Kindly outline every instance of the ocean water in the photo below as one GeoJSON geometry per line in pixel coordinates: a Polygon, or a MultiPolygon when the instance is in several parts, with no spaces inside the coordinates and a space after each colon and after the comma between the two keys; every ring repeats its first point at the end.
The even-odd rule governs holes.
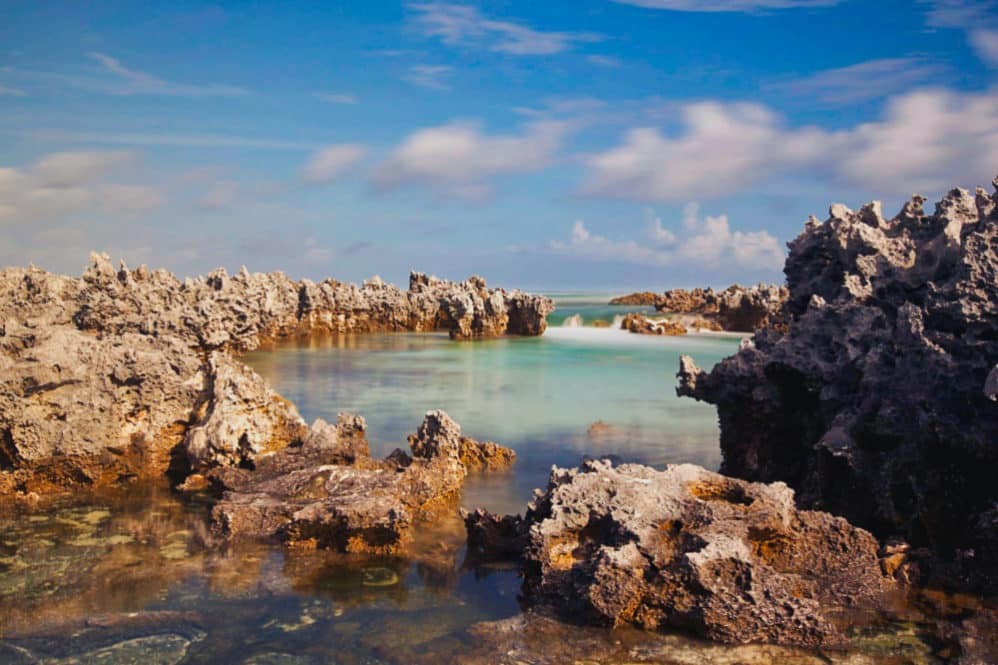
{"type": "MultiPolygon", "coordinates": [[[[0,516],[0,663],[185,663],[393,665],[498,662],[498,648],[509,663],[589,662],[584,643],[617,655],[592,662],[729,663],[826,663],[854,657],[771,647],[725,647],[678,636],[555,625],[523,637],[513,652],[501,633],[480,623],[520,616],[518,573],[507,567],[469,569],[464,566],[463,527],[456,512],[419,532],[411,556],[369,557],[289,550],[272,543],[210,544],[207,503],[174,494],[161,483],[91,497],[84,505],[67,505],[39,515],[0,516]]],[[[737,349],[738,336],[646,337],[610,329],[553,325],[543,337],[458,343],[440,334],[397,334],[330,337],[293,341],[244,357],[308,418],[334,419],[339,410],[364,415],[374,455],[403,446],[428,409],[445,409],[472,437],[495,440],[518,451],[513,472],[470,477],[460,500],[464,506],[519,513],[535,487],[543,487],[552,464],[572,466],[588,455],[661,466],[670,462],[695,462],[714,469],[719,461],[714,408],[674,396],[678,355],[690,354],[705,368],[737,349]]],[[[919,628],[889,628],[886,635],[861,636],[857,663],[935,662],[919,628]]],[[[606,306],[592,300],[562,304],[562,320],[573,314],[607,316],[606,306]]]]}
{"type": "Polygon", "coordinates": [[[541,337],[455,343],[444,334],[388,334],[315,338],[285,343],[274,350],[253,353],[244,359],[297,406],[307,420],[322,417],[331,421],[340,410],[365,416],[373,455],[384,455],[397,447],[406,447],[406,436],[417,428],[427,410],[443,409],[462,426],[463,433],[478,439],[490,439],[514,449],[519,454],[514,473],[472,477],[464,491],[463,504],[497,511],[520,512],[535,488],[544,486],[552,465],[575,466],[586,456],[611,456],[618,460],[660,466],[672,462],[693,462],[714,469],[720,462],[714,407],[675,397],[675,378],[680,354],[691,354],[705,368],[735,351],[740,338],[695,336],[663,338],[636,335],[619,330],[584,327],[553,326],[541,337]]]}
{"type": "Polygon", "coordinates": [[[611,323],[616,317],[633,312],[652,315],[657,313],[653,306],[612,306],[607,303],[618,294],[556,294],[550,294],[556,305],[556,310],[548,317],[549,325],[554,326],[561,326],[568,317],[580,316],[584,325],[591,325],[597,321],[611,323]]]}

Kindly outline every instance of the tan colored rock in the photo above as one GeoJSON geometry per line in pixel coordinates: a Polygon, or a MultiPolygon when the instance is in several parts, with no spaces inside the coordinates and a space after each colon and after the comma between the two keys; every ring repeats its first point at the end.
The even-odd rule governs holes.
{"type": "Polygon", "coordinates": [[[561,616],[588,623],[637,626],[647,629],[678,629],[726,643],[765,642],[810,646],[840,644],[845,640],[834,619],[838,611],[878,606],[894,583],[881,572],[877,541],[868,533],[826,513],[797,510],[793,491],[781,483],[767,485],[731,479],[692,465],[669,465],[663,472],[639,465],[613,466],[607,461],[588,461],[576,470],[553,469],[546,491],[537,495],[523,518],[497,518],[480,511],[466,515],[470,557],[487,559],[519,552],[524,564],[524,596],[530,604],[552,609],[561,616]]]}

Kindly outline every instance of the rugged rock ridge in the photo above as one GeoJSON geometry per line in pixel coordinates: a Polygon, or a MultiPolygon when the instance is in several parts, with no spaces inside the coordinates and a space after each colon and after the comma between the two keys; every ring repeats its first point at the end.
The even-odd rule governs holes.
{"type": "Polygon", "coordinates": [[[470,557],[489,558],[521,557],[524,568],[524,597],[531,604],[554,609],[561,616],[598,624],[632,624],[647,629],[676,628],[718,641],[738,643],[759,641],[812,646],[839,643],[843,638],[832,618],[837,610],[876,605],[893,585],[881,572],[874,536],[826,513],[797,510],[791,489],[781,483],[766,485],[728,478],[692,465],[674,465],[660,471],[637,465],[612,466],[608,461],[587,461],[578,470],[553,469],[546,492],[539,492],[524,516],[499,517],[480,511],[465,515],[470,557]]]}
{"type": "Polygon", "coordinates": [[[409,440],[412,456],[396,449],[386,460],[374,460],[369,455],[362,418],[341,413],[335,427],[318,420],[300,446],[290,446],[274,454],[257,457],[254,470],[218,466],[207,473],[207,480],[225,495],[213,508],[214,529],[226,537],[277,537],[294,546],[320,547],[349,552],[390,554],[402,552],[412,540],[411,527],[434,516],[435,512],[452,504],[470,468],[463,460],[471,460],[471,470],[490,470],[510,465],[516,454],[491,442],[481,443],[462,436],[460,427],[442,411],[431,411],[409,440]],[[481,451],[477,456],[468,450],[481,451]]]}
{"type": "Polygon", "coordinates": [[[232,277],[220,269],[203,278],[180,280],[165,270],[114,268],[106,256],[96,255],[80,279],[54,275],[36,268],[10,268],[0,272],[0,497],[106,484],[133,477],[174,473],[178,476],[219,465],[250,465],[259,454],[279,450],[308,436],[308,428],[293,405],[274,393],[257,374],[228,354],[251,349],[270,339],[315,331],[450,330],[452,338],[469,339],[505,334],[541,334],[553,305],[548,298],[488,288],[477,276],[458,284],[413,272],[407,292],[373,278],[360,287],[327,280],[294,282],[280,273],[252,274],[244,269],[232,277]]]}
{"type": "Polygon", "coordinates": [[[682,315],[694,315],[704,326],[712,329],[742,332],[750,332],[779,321],[782,306],[788,295],[787,289],[782,286],[761,284],[749,287],[734,284],[719,292],[711,288],[673,289],[660,294],[649,292],[638,292],[610,300],[610,305],[633,305],[654,306],[659,312],[682,315]]]}
{"type": "Polygon", "coordinates": [[[681,336],[687,334],[687,330],[685,326],[680,323],[667,320],[657,321],[636,313],[629,313],[622,319],[620,328],[629,332],[639,334],[661,335],[670,336],[681,336]]]}
{"type": "Polygon", "coordinates": [[[802,234],[791,243],[785,270],[789,292],[785,308],[789,330],[760,330],[750,344],[706,374],[687,358],[681,363],[679,393],[718,405],[724,473],[759,481],[783,480],[796,489],[799,503],[840,514],[882,536],[901,536],[966,566],[984,589],[998,589],[998,488],[992,475],[998,456],[998,407],[995,403],[998,349],[998,177],[995,195],[954,189],[927,215],[922,197],[915,196],[894,219],[884,219],[878,201],[855,211],[836,204],[823,224],[811,217],[802,234]]]}
{"type": "MultiPolygon", "coordinates": [[[[222,268],[202,278],[180,280],[165,270],[148,271],[145,267],[115,270],[104,255],[93,255],[93,264],[84,274],[75,296],[73,319],[80,329],[118,333],[130,331],[161,335],[171,332],[206,349],[249,350],[270,339],[314,332],[355,332],[448,330],[453,338],[466,339],[511,334],[542,334],[554,303],[547,298],[501,289],[488,289],[485,280],[476,276],[458,284],[413,272],[408,292],[373,277],[360,287],[328,279],[318,283],[305,279],[295,282],[281,273],[250,273],[244,268],[232,277],[222,268]]],[[[3,274],[0,283],[6,284],[14,275],[3,274]]]]}

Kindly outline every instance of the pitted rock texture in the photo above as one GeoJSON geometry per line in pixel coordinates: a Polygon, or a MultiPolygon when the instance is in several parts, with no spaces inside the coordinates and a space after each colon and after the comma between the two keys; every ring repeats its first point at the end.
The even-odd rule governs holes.
{"type": "Polygon", "coordinates": [[[735,284],[717,293],[712,288],[687,290],[675,289],[661,294],[654,304],[659,311],[672,313],[697,315],[704,320],[715,324],[720,330],[749,332],[781,321],[782,306],[788,296],[787,288],[781,286],[760,284],[752,287],[745,287],[735,284]]]}
{"type": "Polygon", "coordinates": [[[609,301],[608,305],[647,306],[655,306],[660,297],[657,293],[646,291],[644,292],[637,292],[613,298],[609,301]]]}
{"type": "Polygon", "coordinates": [[[293,405],[274,393],[258,375],[228,354],[252,349],[274,338],[324,331],[344,332],[449,330],[453,338],[470,339],[506,334],[542,334],[552,301],[517,291],[489,290],[481,277],[457,284],[413,272],[407,292],[373,278],[360,287],[329,280],[316,284],[307,280],[293,281],[280,273],[250,273],[244,269],[232,277],[221,268],[202,278],[180,280],[165,270],[114,268],[106,256],[96,254],[80,279],[56,275],[31,267],[0,270],[0,497],[114,483],[131,477],[199,472],[217,465],[251,465],[257,455],[299,443],[309,431],[293,405]]]}
{"type": "Polygon", "coordinates": [[[274,454],[258,457],[254,470],[226,467],[210,470],[208,477],[224,495],[212,511],[216,531],[228,538],[249,537],[258,538],[277,537],[292,546],[327,548],[347,552],[392,554],[404,551],[411,541],[413,524],[433,518],[442,510],[450,509],[469,470],[462,461],[469,447],[483,447],[481,455],[512,457],[512,452],[493,443],[481,444],[461,435],[460,427],[444,411],[429,411],[417,432],[409,437],[412,457],[397,451],[384,460],[370,459],[363,435],[363,422],[341,413],[335,429],[318,422],[300,446],[292,446],[274,454]]]}
{"type": "Polygon", "coordinates": [[[792,489],[781,483],[767,485],[731,479],[692,465],[674,465],[660,471],[637,465],[612,466],[609,461],[588,461],[576,470],[553,469],[547,489],[532,501],[524,518],[499,518],[480,511],[464,516],[469,533],[469,556],[486,558],[520,552],[524,570],[524,597],[530,603],[588,623],[637,626],[647,629],[677,628],[720,642],[765,642],[815,646],[841,643],[843,637],[834,620],[837,611],[877,606],[894,584],[881,573],[877,542],[871,534],[827,513],[797,510],[792,489]]]}
{"type": "Polygon", "coordinates": [[[621,322],[620,328],[629,332],[639,334],[674,336],[681,336],[687,334],[687,330],[682,324],[668,320],[654,320],[637,313],[630,313],[625,315],[621,322]]]}
{"type": "Polygon", "coordinates": [[[789,291],[785,309],[789,330],[762,330],[734,356],[719,363],[708,375],[685,358],[680,367],[680,393],[717,405],[721,428],[722,472],[755,481],[783,480],[796,489],[800,504],[837,513],[883,537],[900,536],[916,546],[931,546],[942,560],[972,572],[968,584],[998,590],[998,488],[993,473],[998,457],[998,417],[996,368],[998,346],[998,195],[955,189],[939,202],[931,215],[923,210],[924,199],[916,196],[892,219],[883,219],[879,201],[855,211],[836,204],[823,224],[812,218],[792,244],[785,269],[789,291]]]}

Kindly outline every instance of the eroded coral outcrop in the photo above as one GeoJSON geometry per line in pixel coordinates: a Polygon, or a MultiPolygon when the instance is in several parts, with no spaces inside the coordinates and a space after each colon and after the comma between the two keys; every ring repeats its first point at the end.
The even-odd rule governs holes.
{"type": "Polygon", "coordinates": [[[727,643],[764,642],[813,646],[841,643],[842,636],[833,619],[837,610],[877,606],[894,584],[881,572],[877,542],[871,534],[827,513],[796,509],[793,491],[781,483],[767,485],[731,479],[692,465],[674,465],[660,471],[637,465],[612,466],[608,461],[587,461],[577,469],[553,469],[546,491],[538,494],[523,517],[499,517],[480,511],[464,515],[469,535],[469,557],[487,558],[520,557],[524,566],[524,598],[530,603],[588,623],[637,626],[648,629],[675,628],[727,643]]]}
{"type": "Polygon", "coordinates": [[[813,218],[791,244],[785,270],[790,295],[784,308],[789,330],[762,330],[736,354],[705,374],[688,359],[682,362],[679,393],[718,405],[724,473],[759,481],[783,480],[796,489],[800,504],[834,512],[883,536],[903,536],[915,546],[929,546],[947,562],[963,563],[973,586],[998,589],[998,488],[992,476],[998,457],[998,409],[995,402],[998,349],[998,195],[954,189],[929,213],[923,210],[924,199],[916,195],[895,218],[885,219],[878,201],[854,211],[836,204],[823,224],[813,218]]]}
{"type": "Polygon", "coordinates": [[[220,465],[251,465],[256,457],[299,442],[310,433],[294,406],[272,391],[263,379],[231,355],[280,337],[318,332],[348,332],[449,330],[453,338],[472,339],[506,334],[541,335],[553,305],[548,298],[489,288],[478,276],[458,284],[413,272],[407,292],[373,278],[360,287],[333,281],[293,281],[281,273],[250,273],[244,269],[232,276],[221,268],[202,278],[180,280],[165,270],[114,268],[106,256],[96,254],[80,279],[55,275],[36,268],[10,268],[0,272],[0,497],[110,484],[132,477],[194,472],[220,465]]]}
{"type": "Polygon", "coordinates": [[[290,545],[333,549],[338,551],[389,554],[402,552],[412,540],[412,526],[451,506],[468,472],[488,468],[490,459],[512,460],[513,452],[491,442],[480,443],[461,435],[460,427],[441,410],[428,413],[416,433],[409,437],[411,456],[398,450],[384,460],[373,460],[367,452],[363,422],[341,413],[335,427],[317,422],[301,445],[286,448],[277,453],[258,457],[254,470],[221,466],[209,472],[207,477],[224,495],[212,510],[215,529],[225,537],[278,537],[290,545]]]}
{"type": "Polygon", "coordinates": [[[621,322],[620,328],[629,332],[639,334],[674,336],[681,336],[687,334],[687,330],[682,324],[668,320],[654,320],[637,313],[630,313],[625,315],[621,322]]]}
{"type": "Polygon", "coordinates": [[[674,289],[659,295],[654,304],[659,311],[682,315],[693,315],[708,323],[705,327],[728,331],[749,332],[775,323],[781,319],[782,306],[788,296],[787,287],[761,284],[749,287],[734,284],[721,291],[715,291],[711,288],[681,289],[674,289]]]}

